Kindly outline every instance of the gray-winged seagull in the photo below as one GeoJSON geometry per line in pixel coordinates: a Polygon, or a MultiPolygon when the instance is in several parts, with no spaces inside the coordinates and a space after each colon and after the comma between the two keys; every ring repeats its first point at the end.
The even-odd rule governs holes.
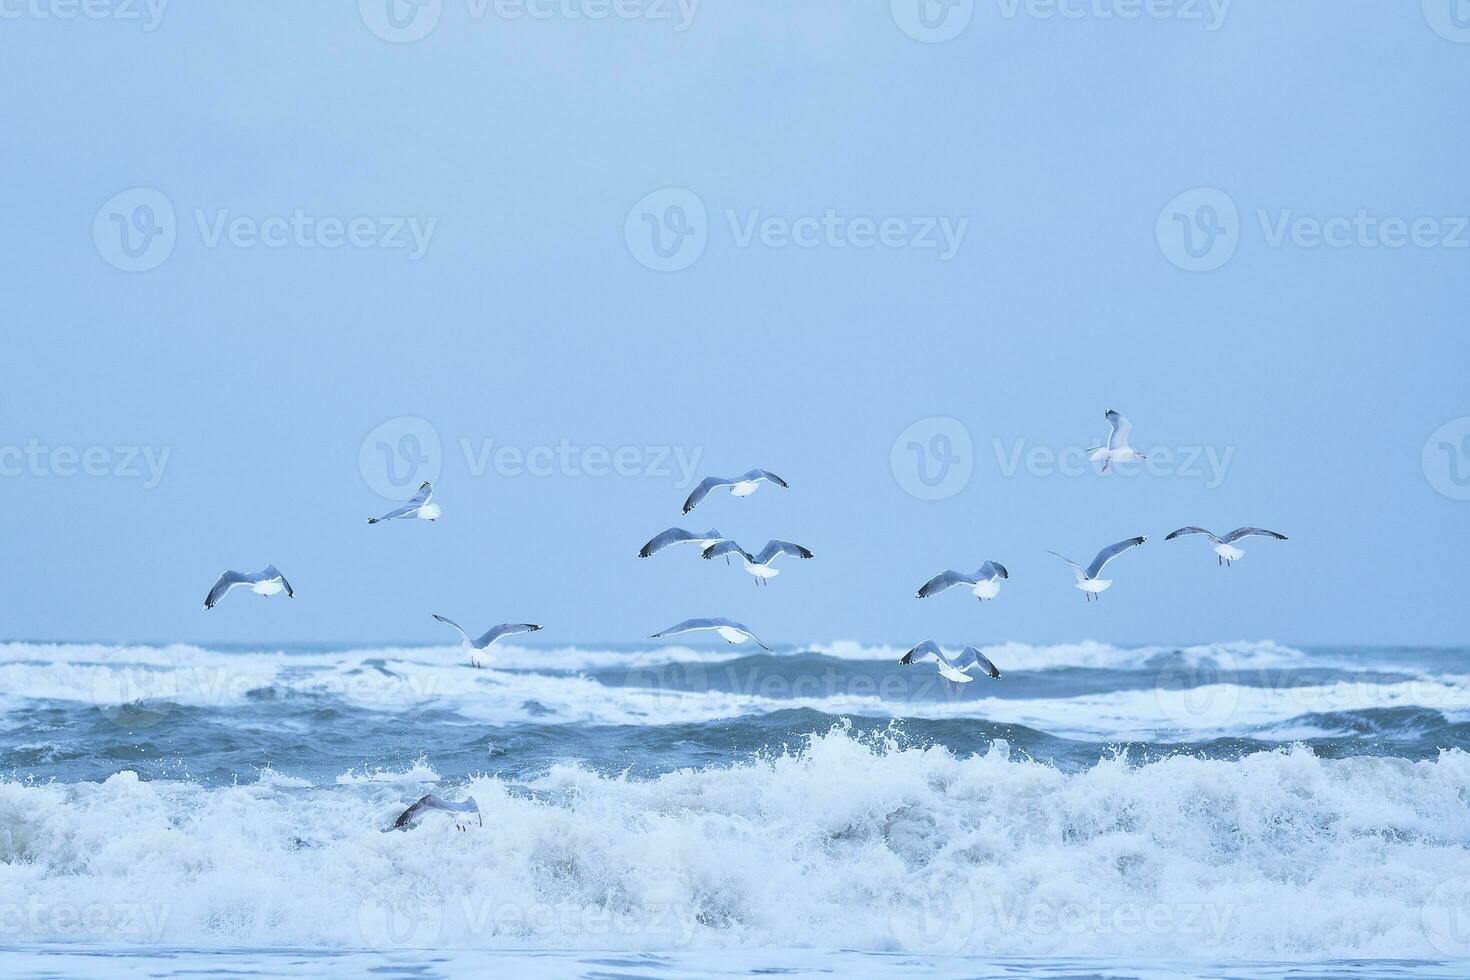
{"type": "Polygon", "coordinates": [[[458,803],[449,802],[430,794],[424,796],[401,813],[394,823],[394,829],[407,829],[429,812],[440,811],[455,814],[455,824],[460,831],[465,830],[466,819],[462,819],[458,814],[473,814],[479,825],[483,827],[483,821],[477,804],[473,797],[467,797],[465,801],[458,803]]]}
{"type": "Polygon", "coordinates": [[[475,656],[475,652],[485,650],[498,639],[506,635],[533,632],[542,629],[541,625],[531,624],[501,624],[489,630],[477,639],[472,638],[460,625],[444,616],[432,614],[434,619],[452,627],[461,634],[464,643],[471,651],[471,665],[477,668],[483,666],[475,656]]]}
{"type": "Polygon", "coordinates": [[[994,664],[974,646],[967,646],[954,658],[948,658],[934,641],[927,640],[918,644],[901,658],[899,664],[905,666],[932,660],[936,663],[938,671],[943,677],[957,684],[968,683],[975,679],[967,672],[977,666],[993,679],[999,679],[1001,674],[994,664]]]}
{"type": "Polygon", "coordinates": [[[1090,460],[1094,462],[1103,461],[1102,471],[1106,472],[1110,464],[1130,462],[1148,458],[1128,444],[1132,426],[1128,419],[1114,410],[1109,410],[1104,414],[1111,427],[1106,446],[1090,450],[1090,460]]]}
{"type": "Polygon", "coordinates": [[[395,519],[408,519],[415,518],[432,522],[441,516],[442,510],[439,504],[431,502],[433,490],[430,481],[424,481],[413,497],[403,505],[379,517],[369,518],[366,523],[372,524],[395,519]]]}
{"type": "Polygon", "coordinates": [[[766,650],[771,650],[750,629],[742,624],[723,617],[688,619],[657,633],[652,634],[651,638],[659,638],[691,632],[704,631],[714,631],[729,643],[736,645],[750,639],[766,650]]]}
{"type": "Polygon", "coordinates": [[[203,608],[207,610],[212,608],[231,590],[238,586],[249,585],[252,591],[264,597],[270,597],[284,591],[289,598],[294,598],[294,590],[281,572],[273,565],[268,565],[262,570],[249,574],[231,570],[225,571],[210,590],[204,602],[203,608]]]}
{"type": "Polygon", "coordinates": [[[785,489],[789,486],[783,479],[767,470],[754,469],[739,477],[730,478],[716,477],[708,477],[701,481],[690,494],[683,505],[683,513],[688,514],[715,488],[728,486],[732,496],[741,497],[752,495],[758,488],[761,482],[770,482],[785,489]]]}
{"type": "Polygon", "coordinates": [[[965,585],[980,600],[994,599],[1000,590],[1001,582],[1008,578],[1008,572],[1004,565],[993,561],[986,561],[975,573],[968,573],[952,570],[948,570],[936,576],[923,585],[915,594],[917,598],[926,598],[938,594],[958,585],[965,585]]]}
{"type": "Polygon", "coordinates": [[[782,555],[791,555],[804,559],[811,559],[814,555],[809,549],[790,542],[772,539],[757,555],[753,555],[743,549],[733,540],[723,540],[705,549],[702,556],[707,560],[723,555],[738,554],[744,562],[744,570],[754,576],[757,586],[780,573],[773,565],[775,559],[782,555]]]}
{"type": "Polygon", "coordinates": [[[1262,536],[1278,540],[1289,540],[1286,536],[1277,532],[1255,527],[1244,527],[1238,528],[1221,537],[1203,528],[1191,526],[1178,529],[1168,534],[1164,540],[1172,540],[1178,537],[1193,534],[1202,534],[1208,537],[1217,556],[1217,564],[1229,565],[1243,556],[1243,550],[1232,546],[1234,542],[1249,536],[1262,536]]]}
{"type": "Polygon", "coordinates": [[[1137,536],[1109,546],[1100,551],[1089,566],[1085,568],[1062,555],[1053,551],[1047,552],[1071,565],[1076,577],[1076,587],[1084,592],[1089,601],[1112,585],[1112,581],[1097,578],[1105,565],[1116,556],[1146,541],[1146,537],[1137,536]]]}

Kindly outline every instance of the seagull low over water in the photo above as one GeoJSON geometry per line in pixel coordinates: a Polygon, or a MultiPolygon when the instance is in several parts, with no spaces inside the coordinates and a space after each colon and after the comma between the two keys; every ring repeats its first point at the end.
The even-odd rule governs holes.
{"type": "Polygon", "coordinates": [[[248,585],[253,592],[264,597],[268,597],[285,592],[289,598],[294,598],[294,590],[281,572],[273,565],[267,565],[264,569],[251,573],[243,573],[232,570],[225,571],[210,590],[202,606],[206,610],[213,608],[225,595],[237,586],[248,585]]]}
{"type": "Polygon", "coordinates": [[[656,535],[643,546],[639,553],[639,558],[647,558],[677,544],[690,543],[696,544],[701,552],[725,539],[716,528],[701,532],[694,532],[676,527],[671,527],[656,535]]]}
{"type": "Polygon", "coordinates": [[[472,813],[479,826],[483,826],[483,819],[477,804],[473,797],[467,797],[465,801],[458,803],[449,802],[429,793],[408,807],[394,822],[394,829],[408,829],[430,812],[439,811],[453,814],[457,829],[464,831],[468,822],[467,815],[472,813]]]}
{"type": "Polygon", "coordinates": [[[730,644],[738,644],[749,640],[754,642],[766,650],[771,651],[750,629],[742,624],[723,617],[688,619],[651,636],[651,638],[661,638],[685,633],[701,631],[714,631],[730,644]]]}
{"type": "Polygon", "coordinates": [[[1148,458],[1128,444],[1132,426],[1128,419],[1114,410],[1108,410],[1104,415],[1111,427],[1110,433],[1106,446],[1091,450],[1090,460],[1094,462],[1103,461],[1102,471],[1106,472],[1110,464],[1130,462],[1148,458]]]}
{"type": "Polygon", "coordinates": [[[483,666],[475,656],[475,652],[483,651],[500,638],[507,635],[532,632],[542,629],[541,625],[531,624],[501,624],[489,630],[477,639],[473,639],[459,624],[443,616],[432,614],[434,619],[451,627],[460,633],[464,644],[471,649],[471,665],[477,668],[483,666]]]}
{"type": "Polygon", "coordinates": [[[372,524],[395,519],[406,519],[415,518],[432,522],[441,516],[442,510],[439,504],[430,502],[434,489],[429,481],[424,481],[413,497],[403,505],[379,517],[369,518],[367,523],[372,524]]]}
{"type": "Polygon", "coordinates": [[[933,640],[924,640],[900,658],[899,664],[906,666],[934,660],[940,675],[957,684],[970,683],[974,678],[967,672],[977,667],[993,679],[1000,679],[1001,674],[994,664],[974,646],[966,646],[955,658],[949,658],[933,640]]]}
{"type": "Polygon", "coordinates": [[[780,540],[770,540],[758,555],[753,555],[741,548],[734,540],[723,540],[703,550],[703,558],[710,559],[723,555],[738,554],[744,562],[744,570],[754,576],[757,585],[781,573],[772,565],[778,556],[789,554],[804,559],[811,559],[814,555],[808,548],[789,542],[780,540]]]}
{"type": "Polygon", "coordinates": [[[743,497],[753,494],[759,487],[761,482],[769,482],[784,488],[788,487],[787,482],[770,471],[759,469],[750,471],[739,477],[730,478],[718,477],[708,477],[701,481],[690,494],[683,505],[683,513],[688,514],[715,488],[728,486],[732,496],[743,497]]]}
{"type": "Polygon", "coordinates": [[[1250,526],[1238,528],[1221,537],[1203,528],[1191,526],[1178,529],[1167,535],[1165,540],[1171,540],[1185,535],[1202,534],[1208,537],[1217,556],[1217,564],[1229,565],[1243,556],[1243,550],[1233,546],[1234,542],[1249,536],[1261,536],[1279,540],[1289,540],[1286,536],[1277,532],[1250,526]]]}
{"type": "Polygon", "coordinates": [[[1086,569],[1055,551],[1047,551],[1072,566],[1076,579],[1076,587],[1084,592],[1089,601],[1112,585],[1112,581],[1097,578],[1107,563],[1121,553],[1145,542],[1147,537],[1139,536],[1119,542],[1101,550],[1086,569]]]}
{"type": "Polygon", "coordinates": [[[975,573],[965,573],[953,570],[946,571],[928,581],[914,594],[919,598],[926,598],[943,592],[957,585],[965,585],[980,600],[994,599],[999,593],[1002,581],[1008,578],[1008,572],[1005,566],[993,561],[986,561],[975,573]]]}

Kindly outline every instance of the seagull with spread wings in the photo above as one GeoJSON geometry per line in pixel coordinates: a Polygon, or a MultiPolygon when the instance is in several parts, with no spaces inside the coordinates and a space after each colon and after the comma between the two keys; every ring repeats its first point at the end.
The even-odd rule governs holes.
{"type": "Polygon", "coordinates": [[[501,624],[491,629],[478,638],[473,638],[456,622],[438,614],[432,614],[434,619],[451,627],[460,633],[464,645],[470,649],[471,665],[478,668],[483,666],[476,657],[474,653],[486,650],[490,645],[503,636],[537,631],[543,628],[539,625],[531,624],[501,624]]]}
{"type": "Polygon", "coordinates": [[[1111,427],[1106,445],[1090,450],[1090,461],[1103,463],[1102,471],[1106,473],[1110,464],[1130,462],[1148,458],[1143,454],[1132,448],[1129,444],[1132,426],[1128,419],[1116,411],[1110,409],[1104,414],[1111,427]]]}
{"type": "Polygon", "coordinates": [[[723,555],[738,554],[743,561],[745,570],[755,577],[755,583],[759,585],[781,573],[773,565],[775,559],[783,555],[791,555],[803,559],[810,559],[814,556],[810,550],[800,545],[785,541],[772,539],[758,554],[753,555],[740,547],[738,543],[732,540],[723,540],[705,549],[701,557],[711,559],[723,555]]]}
{"type": "Polygon", "coordinates": [[[750,629],[742,624],[723,617],[688,619],[657,633],[652,634],[651,638],[660,638],[692,632],[705,631],[713,631],[730,644],[738,644],[749,640],[754,642],[766,650],[771,651],[750,629]]]}
{"type": "Polygon", "coordinates": [[[756,469],[734,478],[708,477],[701,481],[690,494],[683,505],[683,513],[688,514],[716,488],[729,486],[732,497],[744,497],[753,494],[759,487],[762,482],[769,482],[784,489],[788,487],[787,482],[772,472],[761,469],[756,469]]]}
{"type": "Polygon", "coordinates": [[[1120,554],[1145,542],[1147,537],[1137,536],[1103,548],[1086,568],[1053,551],[1047,552],[1071,565],[1076,577],[1076,588],[1083,591],[1089,601],[1112,585],[1112,581],[1098,578],[1105,565],[1120,554]]]}
{"type": "Polygon", "coordinates": [[[933,640],[925,640],[906,653],[898,663],[905,666],[928,661],[935,661],[939,674],[956,684],[970,683],[974,678],[967,672],[977,667],[993,679],[1000,679],[1001,674],[994,664],[975,646],[967,646],[954,658],[949,658],[933,640]]]}
{"type": "Polygon", "coordinates": [[[1235,542],[1250,536],[1261,536],[1277,540],[1289,540],[1286,536],[1277,532],[1250,526],[1235,529],[1222,537],[1202,528],[1191,526],[1178,529],[1167,535],[1165,540],[1171,540],[1185,535],[1202,534],[1208,537],[1217,556],[1217,565],[1222,564],[1228,566],[1243,556],[1243,550],[1233,546],[1235,542]]]}
{"type": "Polygon", "coordinates": [[[225,571],[219,578],[206,597],[203,608],[207,610],[211,609],[229,592],[236,587],[248,585],[253,592],[264,597],[268,597],[285,592],[289,598],[294,598],[294,591],[288,580],[284,576],[274,565],[267,565],[264,569],[251,573],[243,573],[232,570],[225,571]]]}
{"type": "Polygon", "coordinates": [[[958,585],[966,586],[977,599],[982,600],[994,599],[999,593],[1002,581],[1008,579],[1008,572],[1004,565],[993,561],[986,561],[975,573],[968,573],[952,570],[948,570],[936,576],[924,584],[915,594],[917,598],[926,598],[943,592],[958,585]]]}
{"type": "Polygon", "coordinates": [[[401,813],[394,823],[394,829],[408,829],[430,812],[438,811],[453,814],[457,830],[464,831],[469,820],[461,814],[473,814],[479,826],[483,826],[483,819],[475,799],[469,796],[461,803],[448,802],[430,793],[421,798],[401,813]]]}
{"type": "Polygon", "coordinates": [[[413,497],[401,506],[379,517],[369,518],[366,523],[373,524],[395,519],[410,519],[415,518],[432,522],[438,519],[442,512],[440,505],[431,501],[433,490],[430,481],[424,481],[413,497]]]}

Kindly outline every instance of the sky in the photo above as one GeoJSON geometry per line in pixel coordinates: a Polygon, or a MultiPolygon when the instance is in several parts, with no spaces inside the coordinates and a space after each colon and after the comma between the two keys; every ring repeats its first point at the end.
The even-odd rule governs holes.
{"type": "Polygon", "coordinates": [[[996,642],[1454,644],[1468,641],[1463,590],[1470,497],[1470,399],[1465,297],[1470,217],[1470,3],[1353,0],[992,0],[694,4],[687,0],[386,0],[193,4],[113,0],[0,0],[1,326],[6,372],[0,390],[0,636],[19,639],[222,643],[451,642],[436,612],[478,631],[505,620],[544,623],[544,643],[631,643],[688,616],[729,615],[772,642],[996,642]],[[774,536],[814,550],[759,591],[742,571],[680,550],[638,561],[641,543],[672,525],[718,529],[754,550],[774,536]],[[1011,570],[999,600],[913,596],[929,576],[992,558],[1011,570]],[[1089,604],[1048,548],[1080,559],[1136,533],[1151,540],[1109,566],[1114,588],[1089,604]],[[237,593],[206,614],[201,600],[221,570],[282,568],[298,592],[292,602],[237,593]],[[1290,541],[1251,540],[1245,559],[1223,570],[1203,539],[1163,540],[1184,524],[1272,527],[1290,541]],[[1081,456],[1106,436],[1105,410],[1128,415],[1149,466],[1100,475],[1081,456]],[[741,500],[716,492],[685,519],[679,508],[695,479],[770,468],[790,483],[741,500]],[[424,478],[434,479],[441,520],[366,525],[424,478]]]}

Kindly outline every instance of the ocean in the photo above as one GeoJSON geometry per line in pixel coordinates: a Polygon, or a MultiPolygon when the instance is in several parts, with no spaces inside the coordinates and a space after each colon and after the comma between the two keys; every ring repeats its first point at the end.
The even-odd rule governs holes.
{"type": "Polygon", "coordinates": [[[1470,976],[1470,652],[1462,649],[1293,647],[1265,641],[1122,649],[1098,643],[986,646],[1004,677],[953,687],[928,665],[898,666],[904,647],[842,641],[751,655],[755,647],[657,645],[495,646],[488,670],[471,669],[460,647],[0,644],[0,975],[181,977],[228,969],[258,976],[743,976],[1278,977],[1470,976]],[[411,830],[390,829],[401,810],[425,793],[477,800],[484,826],[432,812],[411,830]]]}

